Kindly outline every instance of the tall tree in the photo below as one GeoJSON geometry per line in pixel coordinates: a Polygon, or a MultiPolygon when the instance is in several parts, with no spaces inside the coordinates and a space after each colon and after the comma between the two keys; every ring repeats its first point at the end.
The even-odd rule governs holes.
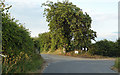
{"type": "MultiPolygon", "coordinates": [[[[91,39],[95,40],[96,34],[96,32],[90,29],[91,27],[91,21],[92,21],[90,16],[86,13],[84,14],[82,10],[83,9],[81,9],[75,5],[72,4],[72,2],[69,2],[66,0],[62,2],[59,2],[55,3],[51,2],[43,3],[43,6],[48,6],[48,8],[45,8],[44,13],[45,17],[46,16],[48,22],[49,22],[48,26],[51,28],[49,28],[52,35],[53,35],[53,38],[60,38],[59,39],[59,43],[60,41],[61,45],[65,45],[67,49],[68,51],[71,43],[71,40],[74,39],[74,41],[77,46],[80,45],[87,45],[87,42],[91,42],[91,39]],[[55,37],[54,36],[55,34],[57,36],[55,37]]],[[[55,40],[57,39],[54,39],[55,40]]]]}

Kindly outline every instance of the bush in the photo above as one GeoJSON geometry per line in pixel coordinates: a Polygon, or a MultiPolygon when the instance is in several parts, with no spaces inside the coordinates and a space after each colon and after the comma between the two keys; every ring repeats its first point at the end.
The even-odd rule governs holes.
{"type": "Polygon", "coordinates": [[[41,56],[40,55],[36,55],[34,52],[36,45],[33,41],[31,37],[30,38],[30,33],[27,28],[26,30],[21,24],[17,22],[18,21],[14,19],[16,18],[11,18],[8,12],[8,9],[11,7],[5,7],[4,1],[3,3],[0,3],[0,7],[2,10],[2,38],[2,53],[8,57],[4,58],[3,57],[2,66],[2,73],[15,73],[26,72],[33,69],[37,68],[41,63],[38,62],[42,62],[41,56]],[[3,11],[6,10],[7,10],[7,12],[3,11]]]}
{"type": "Polygon", "coordinates": [[[120,56],[120,38],[116,41],[115,45],[116,43],[116,54],[119,58],[120,56]]]}
{"type": "Polygon", "coordinates": [[[106,40],[102,40],[97,42],[96,43],[91,45],[89,53],[90,52],[92,54],[100,55],[105,56],[117,56],[117,51],[116,44],[114,42],[106,40]]]}
{"type": "Polygon", "coordinates": [[[30,33],[26,30],[28,29],[25,29],[22,25],[18,25],[17,23],[6,17],[4,19],[3,17],[2,28],[2,43],[3,41],[2,45],[3,49],[3,54],[5,54],[13,56],[14,54],[14,56],[18,55],[21,51],[23,51],[28,54],[29,54],[33,53],[34,45],[34,44],[31,38],[30,37],[30,33]]]}

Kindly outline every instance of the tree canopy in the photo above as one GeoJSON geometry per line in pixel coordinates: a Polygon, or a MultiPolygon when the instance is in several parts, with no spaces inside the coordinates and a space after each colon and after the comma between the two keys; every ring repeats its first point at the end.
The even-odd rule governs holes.
{"type": "Polygon", "coordinates": [[[45,11],[44,14],[46,17],[47,22],[49,22],[48,26],[51,28],[49,28],[51,35],[52,39],[52,43],[55,43],[57,40],[57,43],[60,43],[60,47],[61,46],[65,45],[67,49],[68,51],[71,44],[71,41],[74,41],[74,44],[77,46],[87,46],[90,42],[91,44],[91,40],[95,40],[96,34],[96,32],[91,29],[91,22],[92,22],[91,18],[86,12],[84,13],[80,8],[75,5],[72,4],[72,2],[65,1],[61,2],[54,3],[51,1],[52,2],[43,3],[43,6],[49,6],[43,11],[45,11]]]}

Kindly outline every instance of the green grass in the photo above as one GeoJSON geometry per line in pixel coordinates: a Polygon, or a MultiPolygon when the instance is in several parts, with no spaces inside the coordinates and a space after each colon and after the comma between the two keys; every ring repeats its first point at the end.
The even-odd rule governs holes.
{"type": "Polygon", "coordinates": [[[115,62],[115,63],[114,67],[118,69],[119,73],[120,71],[120,58],[117,58],[115,62]]]}
{"type": "Polygon", "coordinates": [[[40,55],[34,55],[34,56],[31,61],[27,61],[24,65],[24,70],[25,68],[24,72],[33,72],[39,69],[41,69],[42,65],[44,60],[43,59],[40,55]]]}
{"type": "Polygon", "coordinates": [[[30,63],[31,66],[28,65],[27,69],[30,69],[28,70],[33,72],[37,70],[40,70],[44,61],[42,57],[37,55],[36,54],[33,58],[32,62],[34,63],[30,63]],[[32,68],[32,69],[31,70],[31,68],[32,68]]]}
{"type": "MultiPolygon", "coordinates": [[[[28,60],[25,59],[25,60],[22,60],[18,62],[17,64],[14,65],[14,66],[12,66],[12,68],[10,70],[7,70],[8,68],[6,67],[7,65],[3,65],[4,68],[4,70],[2,69],[3,70],[3,73],[29,73],[29,72],[35,72],[36,70],[40,70],[42,68],[42,65],[44,61],[43,58],[39,55],[38,54],[35,54],[28,60]],[[6,71],[5,71],[6,70],[6,71]]],[[[13,65],[12,63],[11,65],[13,65]]]]}
{"type": "MultiPolygon", "coordinates": [[[[44,60],[43,59],[40,55],[34,55],[34,58],[33,56],[31,61],[26,61],[23,65],[24,66],[23,70],[24,68],[23,72],[27,73],[28,72],[33,72],[39,69],[41,69],[42,65],[44,60]]],[[[22,66],[22,64],[20,65],[22,66]]]]}

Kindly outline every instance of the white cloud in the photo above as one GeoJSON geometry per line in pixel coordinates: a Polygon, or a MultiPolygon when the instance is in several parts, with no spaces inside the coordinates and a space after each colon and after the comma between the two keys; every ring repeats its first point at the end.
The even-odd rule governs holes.
{"type": "Polygon", "coordinates": [[[118,36],[118,34],[116,33],[98,33],[97,35],[100,37],[107,37],[114,36],[118,36]]]}
{"type": "Polygon", "coordinates": [[[96,13],[91,15],[94,16],[94,19],[99,21],[103,21],[108,20],[106,21],[111,20],[118,20],[118,14],[116,13],[96,13]]]}
{"type": "Polygon", "coordinates": [[[96,38],[97,41],[105,39],[113,41],[116,41],[118,38],[118,33],[110,32],[112,33],[97,33],[97,40],[96,38]]]}

